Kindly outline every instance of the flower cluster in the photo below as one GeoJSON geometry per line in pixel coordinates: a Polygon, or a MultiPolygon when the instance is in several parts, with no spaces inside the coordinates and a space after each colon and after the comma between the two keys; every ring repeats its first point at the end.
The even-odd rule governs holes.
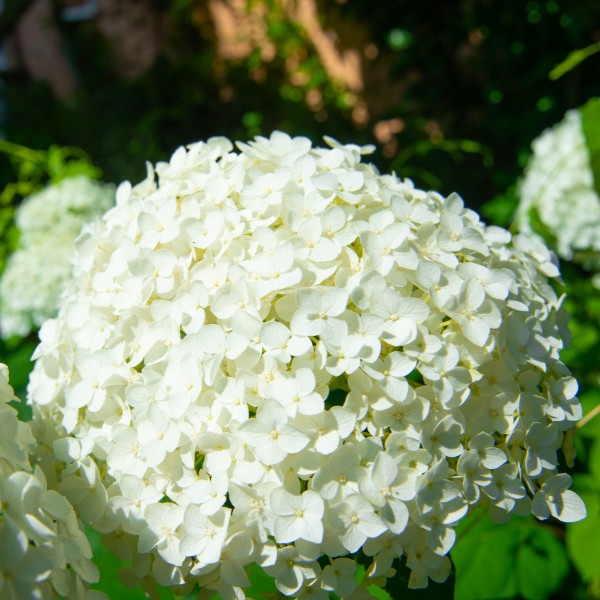
{"type": "Polygon", "coordinates": [[[393,561],[404,554],[414,588],[447,578],[457,522],[476,506],[484,506],[498,522],[516,512],[573,522],[585,516],[583,502],[569,489],[570,476],[558,472],[558,452],[581,413],[576,383],[558,357],[566,334],[558,297],[548,281],[559,274],[552,253],[540,242],[486,225],[457,197],[423,191],[360,160],[367,149],[326,139],[329,148],[312,147],[310,140],[277,132],[234,147],[226,138],[215,138],[176,150],[169,163],[159,163],[139,185],[122,184],[117,191],[117,205],[79,238],[78,276],[56,319],[44,323],[28,392],[37,417],[58,438],[53,445],[67,466],[66,487],[85,460],[88,492],[71,496],[76,507],[104,532],[117,527],[113,546],[125,555],[133,548],[153,557],[134,566],[139,578],[150,573],[163,584],[199,585],[229,598],[242,598],[249,565],[262,567],[286,595],[359,597],[354,581],[355,562],[344,557],[360,551],[371,558],[367,582],[394,574],[393,561]]]}
{"type": "Polygon", "coordinates": [[[83,224],[99,216],[114,204],[114,190],[112,186],[96,182],[83,175],[66,179],[28,197],[17,210],[16,223],[20,233],[19,248],[10,256],[0,282],[0,334],[4,339],[14,335],[24,337],[33,329],[37,329],[45,319],[56,316],[61,294],[71,279],[71,264],[75,251],[75,240],[83,224]]]}
{"type": "Polygon", "coordinates": [[[582,118],[580,110],[569,110],[561,122],[541,134],[532,144],[533,154],[526,168],[525,174],[518,187],[519,203],[515,219],[516,224],[520,231],[531,236],[536,234],[535,219],[548,234],[560,257],[582,263],[586,268],[596,271],[600,269],[600,198],[595,189],[590,154],[582,128],[582,118]]]}
{"type": "Polygon", "coordinates": [[[87,584],[98,581],[98,570],[91,561],[91,548],[71,505],[62,495],[48,488],[42,469],[38,466],[32,469],[28,455],[34,450],[34,439],[29,424],[19,421],[16,410],[8,403],[16,399],[8,380],[8,368],[0,363],[0,504],[0,597],[7,600],[67,598],[75,600],[101,600],[105,595],[87,589],[87,584]]]}

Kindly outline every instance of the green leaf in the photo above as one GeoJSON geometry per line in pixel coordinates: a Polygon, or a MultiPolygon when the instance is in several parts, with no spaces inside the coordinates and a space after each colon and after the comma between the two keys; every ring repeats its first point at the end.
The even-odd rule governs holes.
{"type": "Polygon", "coordinates": [[[497,600],[519,596],[531,600],[546,598],[560,587],[569,570],[569,565],[564,548],[549,528],[536,522],[533,518],[515,518],[507,524],[495,525],[486,515],[482,517],[474,512],[472,524],[458,536],[458,541],[451,553],[456,569],[456,581],[455,600],[497,600]]]}
{"type": "MultiPolygon", "coordinates": [[[[584,581],[589,581],[600,576],[600,490],[598,486],[598,476],[594,477],[587,475],[579,475],[574,477],[573,489],[581,496],[586,505],[588,515],[586,519],[567,525],[566,545],[570,558],[584,581]]],[[[596,446],[600,446],[600,442],[596,442],[596,446]]]]}
{"type": "Polygon", "coordinates": [[[83,175],[93,179],[99,178],[101,171],[91,163],[89,157],[80,149],[73,147],[62,147],[54,145],[48,149],[47,156],[47,170],[52,182],[55,183],[74,176],[83,175]]]}
{"type": "Polygon", "coordinates": [[[49,147],[47,154],[47,169],[48,173],[53,180],[60,176],[60,172],[63,170],[65,163],[65,158],[64,154],[59,146],[53,145],[49,147]]]}
{"type": "Polygon", "coordinates": [[[481,211],[484,217],[494,224],[503,227],[508,227],[512,222],[519,200],[514,187],[504,194],[497,196],[482,206],[481,211]]]}
{"type": "MultiPolygon", "coordinates": [[[[380,600],[391,600],[392,598],[389,593],[385,590],[375,585],[370,585],[372,586],[367,586],[367,590],[371,593],[371,595],[380,600]]],[[[410,597],[406,594],[400,593],[399,597],[406,598],[410,597]]]]}
{"type": "Polygon", "coordinates": [[[146,600],[146,596],[140,587],[133,589],[124,586],[121,582],[118,576],[118,571],[126,565],[115,556],[102,544],[100,535],[90,527],[86,527],[86,534],[92,547],[93,556],[93,560],[100,572],[100,581],[92,588],[103,592],[110,598],[127,598],[127,600],[146,600]]]}
{"type": "Polygon", "coordinates": [[[326,407],[338,406],[342,406],[346,399],[348,392],[342,389],[331,389],[326,399],[326,407]]]}
{"type": "Polygon", "coordinates": [[[5,140],[0,140],[0,152],[5,154],[17,162],[24,162],[38,165],[43,164],[45,157],[45,152],[36,150],[5,140]]]}
{"type": "MultiPolygon", "coordinates": [[[[15,347],[8,343],[3,344],[6,354],[0,357],[0,362],[4,362],[9,367],[11,385],[14,389],[17,396],[24,400],[29,375],[33,368],[33,363],[31,357],[37,345],[37,341],[23,340],[16,338],[8,341],[15,341],[15,347]]],[[[31,418],[31,412],[29,407],[23,401],[16,406],[21,419],[28,420],[31,418]]]]}
{"type": "Polygon", "coordinates": [[[543,238],[547,245],[551,248],[557,248],[557,241],[556,237],[550,229],[545,224],[541,219],[537,210],[533,205],[528,212],[529,221],[534,231],[543,238]]]}
{"type": "Polygon", "coordinates": [[[279,592],[278,591],[275,585],[275,580],[264,572],[263,569],[254,564],[250,566],[249,577],[252,586],[245,591],[247,597],[257,600],[264,600],[279,592]]]}
{"type": "Polygon", "coordinates": [[[550,72],[548,76],[551,80],[556,80],[572,70],[583,61],[594,54],[600,52],[600,41],[584,48],[573,51],[566,57],[566,59],[554,67],[550,72]]]}
{"type": "Polygon", "coordinates": [[[51,179],[54,184],[65,179],[81,175],[85,176],[91,179],[98,179],[101,173],[100,169],[89,163],[82,161],[72,160],[63,164],[60,169],[54,174],[53,174],[51,179]]]}
{"type": "MultiPolygon", "coordinates": [[[[447,600],[453,597],[455,582],[454,573],[452,572],[446,581],[440,584],[430,580],[427,588],[421,589],[411,589],[407,587],[411,572],[404,562],[397,561],[393,564],[397,572],[392,578],[388,579],[385,586],[385,590],[389,595],[392,600],[400,599],[405,600],[447,600]]],[[[380,595],[379,593],[375,594],[373,589],[375,586],[368,587],[370,592],[383,600],[384,596],[380,595]]]]}
{"type": "Polygon", "coordinates": [[[460,162],[463,158],[463,154],[478,154],[482,156],[484,166],[489,167],[493,165],[494,161],[493,154],[490,148],[473,140],[467,139],[445,139],[437,141],[425,140],[419,140],[407,147],[394,158],[391,166],[392,170],[398,172],[400,176],[404,176],[405,169],[404,165],[414,156],[423,156],[428,154],[432,151],[441,151],[450,155],[456,162],[460,162]]]}
{"type": "Polygon", "coordinates": [[[590,474],[595,478],[595,481],[600,481],[600,438],[597,438],[591,448],[588,461],[590,474]]]}
{"type": "MultiPolygon", "coordinates": [[[[447,580],[441,584],[439,584],[430,580],[427,588],[421,589],[412,589],[408,588],[408,584],[411,573],[410,569],[406,565],[404,559],[398,559],[394,561],[393,567],[396,571],[394,576],[386,580],[385,589],[374,584],[365,586],[371,595],[380,600],[394,600],[398,599],[407,600],[446,600],[453,597],[454,583],[454,573],[452,572],[447,580]]],[[[365,566],[361,564],[362,560],[370,561],[360,551],[356,557],[357,561],[356,582],[358,584],[364,583],[366,573],[365,566]]]]}
{"type": "Polygon", "coordinates": [[[580,110],[582,122],[582,129],[590,154],[591,165],[596,192],[600,195],[600,98],[593,98],[586,103],[580,110]]]}
{"type": "MultiPolygon", "coordinates": [[[[579,396],[583,409],[584,418],[592,412],[600,403],[600,390],[595,389],[591,389],[584,394],[580,394],[579,396]]],[[[584,426],[577,430],[577,434],[589,438],[600,439],[600,413],[586,422],[584,426]]]]}
{"type": "Polygon", "coordinates": [[[553,592],[558,589],[569,571],[569,566],[565,551],[558,539],[548,529],[539,525],[529,529],[521,538],[516,554],[516,571],[519,592],[525,598],[533,600],[547,597],[553,592]]]}
{"type": "Polygon", "coordinates": [[[456,581],[455,600],[484,600],[490,598],[513,598],[517,593],[517,581],[511,570],[514,566],[515,536],[509,525],[502,528],[495,528],[487,518],[479,523],[465,536],[459,538],[451,554],[456,568],[456,581]]]}

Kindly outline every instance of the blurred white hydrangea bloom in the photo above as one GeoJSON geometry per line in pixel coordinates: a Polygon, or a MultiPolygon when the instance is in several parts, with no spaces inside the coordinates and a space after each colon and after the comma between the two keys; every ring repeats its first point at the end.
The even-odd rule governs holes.
{"type": "Polygon", "coordinates": [[[365,149],[327,139],[328,148],[313,147],[308,139],[277,132],[244,144],[216,138],[177,149],[169,162],[148,167],[148,178],[134,187],[124,182],[117,191],[117,205],[80,236],[76,283],[65,297],[58,318],[44,323],[28,394],[59,459],[67,463],[61,487],[81,515],[105,533],[116,554],[135,563],[129,575],[169,585],[200,586],[225,598],[244,598],[250,564],[264,568],[284,595],[325,598],[332,589],[347,599],[370,596],[354,583],[355,562],[342,558],[362,550],[371,560],[366,584],[393,575],[392,561],[405,554],[413,588],[448,577],[456,524],[475,506],[483,505],[498,522],[516,512],[573,521],[584,517],[585,508],[558,470],[558,452],[567,432],[581,416],[576,383],[558,356],[566,335],[559,299],[547,280],[559,275],[553,254],[540,242],[483,224],[456,194],[445,199],[360,161],[365,149]]]}
{"type": "Polygon", "coordinates": [[[16,224],[20,232],[19,247],[10,257],[0,280],[0,334],[4,339],[14,335],[24,337],[32,330],[38,328],[45,319],[56,316],[61,294],[71,279],[72,262],[75,252],[75,240],[84,224],[99,216],[114,204],[114,187],[94,181],[84,176],[70,177],[27,197],[17,210],[16,224]]]}
{"type": "Polygon", "coordinates": [[[595,190],[589,150],[583,133],[581,111],[569,110],[561,122],[543,132],[532,144],[533,154],[528,163],[523,177],[518,186],[519,204],[515,219],[518,230],[529,235],[537,235],[532,224],[532,209],[539,220],[555,240],[555,248],[560,257],[581,262],[588,268],[595,270],[600,269],[600,198],[595,190]]]}
{"type": "Polygon", "coordinates": [[[8,370],[4,363],[0,365],[0,598],[7,600],[67,598],[81,600],[103,600],[104,595],[87,589],[87,584],[98,581],[98,570],[91,561],[91,548],[70,503],[61,494],[48,488],[43,470],[39,466],[31,467],[30,458],[35,449],[35,442],[29,424],[19,421],[16,410],[8,403],[16,399],[8,378],[8,370]]]}

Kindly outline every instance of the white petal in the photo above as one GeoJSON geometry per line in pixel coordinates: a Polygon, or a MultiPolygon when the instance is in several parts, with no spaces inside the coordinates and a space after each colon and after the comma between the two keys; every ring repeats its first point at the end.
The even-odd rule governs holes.
{"type": "Polygon", "coordinates": [[[562,494],[560,498],[550,503],[550,511],[552,515],[561,521],[567,523],[579,521],[583,519],[587,516],[587,511],[583,500],[574,492],[570,490],[566,490],[562,494]]]}

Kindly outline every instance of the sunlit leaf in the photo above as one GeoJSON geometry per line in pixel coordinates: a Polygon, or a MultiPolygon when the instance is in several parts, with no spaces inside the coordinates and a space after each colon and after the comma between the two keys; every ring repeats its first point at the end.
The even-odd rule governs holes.
{"type": "Polygon", "coordinates": [[[560,587],[569,570],[569,566],[565,551],[561,543],[548,527],[537,522],[532,518],[515,518],[507,524],[495,525],[487,516],[478,517],[476,512],[473,518],[480,518],[470,528],[464,529],[451,553],[456,569],[456,579],[455,600],[492,600],[509,599],[518,596],[532,600],[546,598],[560,587]]]}
{"type": "Polygon", "coordinates": [[[249,578],[251,583],[251,587],[245,591],[247,596],[256,600],[264,600],[271,597],[274,594],[278,594],[275,584],[275,580],[264,572],[261,568],[255,565],[250,566],[249,578]]]}
{"type": "Polygon", "coordinates": [[[93,586],[93,588],[103,592],[111,599],[122,598],[127,598],[127,600],[145,600],[146,596],[140,587],[133,589],[125,587],[121,582],[118,576],[118,570],[126,564],[118,559],[103,545],[99,534],[92,529],[88,527],[86,533],[92,547],[94,562],[99,569],[101,576],[99,583],[93,586]]]}
{"type": "MultiPolygon", "coordinates": [[[[591,165],[596,191],[600,195],[600,98],[593,98],[586,103],[580,110],[582,122],[582,129],[590,154],[591,165]]],[[[600,51],[600,42],[597,47],[600,51]]]]}
{"type": "Polygon", "coordinates": [[[548,75],[551,80],[556,80],[572,70],[576,67],[583,61],[594,54],[600,51],[600,42],[595,43],[582,49],[576,50],[570,53],[565,60],[560,63],[553,68],[548,75]]]}

